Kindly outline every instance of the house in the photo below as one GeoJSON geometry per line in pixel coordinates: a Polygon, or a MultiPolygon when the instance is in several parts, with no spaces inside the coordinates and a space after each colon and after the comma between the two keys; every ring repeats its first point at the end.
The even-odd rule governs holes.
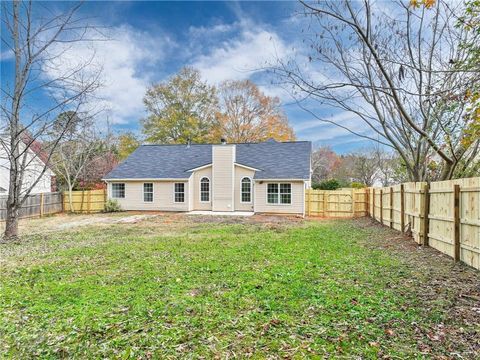
{"type": "MultiPolygon", "coordinates": [[[[51,192],[52,190],[52,179],[55,180],[55,175],[48,166],[45,168],[48,156],[42,149],[41,144],[37,141],[31,139],[26,132],[22,139],[20,150],[22,152],[26,149],[25,154],[26,159],[22,190],[25,191],[31,187],[36,180],[40,177],[39,181],[32,188],[31,194],[51,192]]],[[[7,195],[9,190],[10,178],[10,162],[8,156],[8,151],[9,139],[7,135],[2,135],[2,141],[0,141],[0,195],[7,195]]]]}
{"type": "Polygon", "coordinates": [[[272,139],[265,142],[253,143],[227,144],[223,140],[221,144],[167,145],[143,145],[138,148],[123,162],[103,178],[107,182],[108,198],[118,200],[123,210],[191,211],[198,210],[222,212],[245,211],[259,213],[305,214],[305,189],[310,187],[311,169],[311,143],[306,141],[288,142],[278,142],[272,139]]]}

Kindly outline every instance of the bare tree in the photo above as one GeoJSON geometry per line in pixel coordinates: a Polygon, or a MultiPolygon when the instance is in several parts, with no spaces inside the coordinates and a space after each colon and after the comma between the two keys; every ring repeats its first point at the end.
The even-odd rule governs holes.
{"type": "Polygon", "coordinates": [[[1,33],[2,48],[12,52],[14,59],[13,87],[7,83],[2,86],[2,94],[1,115],[3,136],[1,142],[3,149],[7,155],[10,171],[5,238],[15,238],[18,234],[18,222],[19,210],[29,194],[45,173],[56,148],[70,127],[73,118],[67,118],[63,124],[59,124],[56,120],[59,113],[71,110],[78,114],[93,110],[88,108],[89,101],[100,84],[101,68],[94,66],[94,52],[86,59],[75,58],[67,64],[64,57],[78,42],[88,43],[104,37],[97,29],[86,24],[86,19],[79,16],[80,2],[61,13],[41,3],[13,1],[2,3],[2,24],[6,30],[1,33]],[[60,127],[56,137],[50,140],[42,149],[45,156],[44,166],[30,183],[25,183],[25,173],[31,163],[38,160],[36,153],[31,151],[32,144],[43,142],[54,126],[60,127]]]}
{"type": "Polygon", "coordinates": [[[82,176],[85,172],[86,168],[94,159],[99,148],[99,140],[97,136],[98,133],[93,125],[92,119],[86,119],[78,117],[75,113],[70,111],[62,114],[57,118],[57,122],[62,126],[55,126],[51,135],[54,140],[58,138],[58,131],[64,132],[62,139],[55,148],[50,164],[60,181],[65,185],[68,192],[70,211],[74,213],[73,200],[73,190],[82,176]],[[64,123],[69,123],[70,125],[67,131],[64,131],[65,127],[64,123]],[[69,119],[74,118],[75,120],[69,119]]]}
{"type": "Polygon", "coordinates": [[[370,150],[363,150],[349,156],[350,160],[350,166],[352,178],[361,183],[369,187],[374,185],[375,181],[379,175],[379,169],[377,165],[377,159],[374,153],[370,150]]]}
{"type": "Polygon", "coordinates": [[[312,153],[312,180],[314,183],[318,183],[324,180],[327,180],[333,177],[335,171],[339,166],[341,161],[338,155],[328,146],[321,146],[312,153]]]}
{"type": "Polygon", "coordinates": [[[464,4],[438,1],[431,7],[413,7],[407,1],[385,2],[339,0],[339,1],[302,2],[304,13],[310,21],[304,32],[308,51],[304,52],[303,63],[296,59],[285,61],[279,60],[279,64],[275,69],[293,88],[298,103],[315,118],[341,127],[353,134],[369,139],[396,150],[404,162],[410,179],[414,181],[452,178],[459,163],[468,166],[462,159],[478,155],[480,139],[476,138],[463,141],[471,135],[466,131],[476,119],[467,115],[465,98],[480,78],[479,70],[461,66],[470,55],[462,44],[480,40],[480,34],[466,31],[461,27],[456,26],[457,14],[463,13],[464,4]],[[309,104],[329,106],[352,114],[365,125],[363,130],[321,116],[308,105],[309,104]],[[431,173],[432,163],[439,171],[431,173]]]}

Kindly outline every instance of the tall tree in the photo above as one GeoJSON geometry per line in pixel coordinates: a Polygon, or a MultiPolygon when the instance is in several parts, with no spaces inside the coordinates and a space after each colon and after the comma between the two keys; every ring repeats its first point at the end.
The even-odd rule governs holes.
{"type": "Polygon", "coordinates": [[[118,136],[118,143],[117,148],[118,156],[119,160],[123,160],[125,159],[141,144],[139,139],[133,133],[129,132],[128,132],[118,136]]]}
{"type": "Polygon", "coordinates": [[[312,154],[312,180],[314,183],[318,183],[324,180],[331,179],[334,175],[334,173],[340,164],[340,157],[328,146],[322,146],[314,151],[312,154]]]}
{"type": "Polygon", "coordinates": [[[2,135],[1,144],[8,158],[10,174],[5,233],[5,238],[15,238],[18,234],[18,226],[19,210],[34,187],[44,175],[53,153],[65,134],[71,129],[71,123],[75,121],[75,117],[67,116],[58,123],[56,115],[70,110],[77,114],[86,112],[89,100],[100,84],[100,69],[94,65],[94,54],[87,59],[77,59],[66,64],[61,57],[78,42],[89,42],[102,38],[85,18],[79,16],[80,3],[72,5],[68,10],[61,12],[46,5],[29,2],[14,1],[2,3],[1,17],[2,21],[2,51],[9,51],[14,55],[13,86],[6,80],[2,80],[1,129],[2,135]],[[55,138],[49,140],[48,147],[43,147],[45,165],[28,185],[24,180],[27,168],[38,159],[35,152],[30,151],[31,147],[43,140],[50,132],[54,125],[60,128],[55,138]]]}
{"type": "Polygon", "coordinates": [[[189,67],[185,67],[167,81],[154,85],[147,90],[144,101],[148,115],[142,122],[143,132],[147,141],[155,143],[184,143],[188,141],[201,142],[208,141],[216,124],[215,116],[218,103],[215,88],[202,81],[199,71],[189,67]]]}
{"type": "Polygon", "coordinates": [[[219,88],[220,108],[218,115],[219,126],[217,130],[219,137],[223,137],[230,142],[255,142],[262,141],[272,138],[279,141],[295,140],[294,132],[288,123],[288,119],[280,106],[280,100],[276,97],[270,97],[261,92],[257,85],[249,80],[237,81],[230,80],[222,83],[219,88]]]}
{"type": "Polygon", "coordinates": [[[298,96],[351,113],[364,123],[365,127],[360,132],[353,127],[322,116],[300,101],[302,107],[319,120],[335,124],[358,136],[370,139],[396,150],[404,163],[410,179],[415,181],[452,178],[458,166],[466,156],[478,150],[479,137],[469,137],[468,130],[474,120],[466,115],[468,111],[466,102],[462,101],[479,79],[479,72],[463,65],[470,55],[462,44],[471,42],[478,43],[479,35],[456,26],[456,14],[462,13],[464,6],[461,2],[450,4],[439,0],[430,6],[416,7],[404,1],[390,2],[383,6],[374,1],[352,2],[347,0],[339,1],[302,2],[305,15],[310,19],[308,31],[304,32],[310,52],[301,64],[294,59],[288,62],[280,61],[276,69],[288,83],[292,84],[298,96]],[[430,162],[435,162],[439,171],[433,173],[429,171],[430,162]]]}

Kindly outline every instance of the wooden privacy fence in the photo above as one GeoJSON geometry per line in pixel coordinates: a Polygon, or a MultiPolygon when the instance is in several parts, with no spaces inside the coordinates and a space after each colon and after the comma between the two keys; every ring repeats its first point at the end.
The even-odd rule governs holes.
{"type": "Polygon", "coordinates": [[[368,189],[368,212],[370,216],[385,225],[403,232],[410,232],[417,243],[430,246],[452,257],[457,261],[461,261],[475,268],[480,269],[480,177],[428,183],[423,182],[407,183],[390,187],[368,189]]]}
{"type": "MultiPolygon", "coordinates": [[[[40,216],[62,212],[63,210],[62,193],[58,192],[50,193],[32,194],[28,195],[24,203],[20,209],[20,218],[26,218],[40,216]]],[[[2,221],[6,220],[6,214],[7,196],[0,196],[0,220],[2,221]]]]}
{"type": "MultiPolygon", "coordinates": [[[[72,191],[72,200],[74,212],[85,213],[94,213],[103,211],[105,206],[107,195],[106,190],[102,189],[98,190],[72,191]]],[[[69,212],[70,210],[70,201],[68,192],[64,192],[63,203],[64,211],[69,212]]]]}
{"type": "Polygon", "coordinates": [[[367,189],[353,189],[331,190],[319,190],[307,189],[305,195],[305,214],[308,216],[317,216],[337,218],[349,218],[365,216],[367,215],[368,192],[367,189]]]}

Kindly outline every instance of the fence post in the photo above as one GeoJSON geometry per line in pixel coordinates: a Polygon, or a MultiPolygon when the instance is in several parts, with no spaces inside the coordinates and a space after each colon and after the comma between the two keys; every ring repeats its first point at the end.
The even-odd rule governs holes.
{"type": "Polygon", "coordinates": [[[372,216],[374,220],[376,220],[375,215],[375,189],[373,186],[372,191],[372,216]]]}
{"type": "Polygon", "coordinates": [[[324,191],[323,194],[323,207],[324,217],[327,217],[328,199],[327,198],[327,191],[324,191]]]}
{"type": "Polygon", "coordinates": [[[383,226],[383,189],[384,188],[380,189],[380,221],[383,226]]]}
{"type": "Polygon", "coordinates": [[[460,185],[455,184],[454,187],[454,261],[456,262],[460,261],[460,185]]]}
{"type": "Polygon", "coordinates": [[[393,218],[393,213],[394,215],[393,206],[393,187],[390,187],[390,206],[390,228],[393,228],[393,223],[394,225],[393,218]]]}
{"type": "Polygon", "coordinates": [[[429,230],[429,215],[430,199],[429,186],[430,186],[428,183],[424,185],[423,194],[424,199],[423,204],[423,234],[422,245],[424,246],[428,246],[429,244],[428,234],[429,230]]]}
{"type": "Polygon", "coordinates": [[[404,186],[402,183],[400,186],[400,220],[401,232],[404,233],[405,231],[405,223],[404,216],[405,218],[404,197],[404,186]]]}
{"type": "Polygon", "coordinates": [[[40,217],[43,217],[44,213],[44,193],[41,193],[40,196],[40,217]]]}

